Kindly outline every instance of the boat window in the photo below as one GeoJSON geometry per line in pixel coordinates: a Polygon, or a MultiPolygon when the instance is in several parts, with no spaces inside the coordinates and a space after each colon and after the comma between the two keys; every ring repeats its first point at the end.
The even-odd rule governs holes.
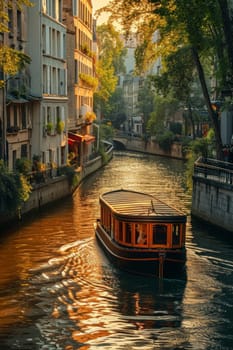
{"type": "Polygon", "coordinates": [[[136,224],[135,227],[136,241],[135,239],[137,245],[138,244],[143,245],[147,244],[147,236],[146,227],[148,227],[144,224],[136,224]]]}
{"type": "Polygon", "coordinates": [[[131,243],[132,231],[132,225],[128,223],[126,223],[125,226],[125,242],[127,243],[131,243]]]}
{"type": "Polygon", "coordinates": [[[173,224],[172,227],[172,245],[179,245],[180,243],[180,225],[178,224],[173,224]]]}
{"type": "Polygon", "coordinates": [[[121,222],[119,222],[119,241],[123,241],[123,223],[121,222]]]}
{"type": "Polygon", "coordinates": [[[161,244],[166,245],[167,243],[167,226],[165,225],[153,225],[153,244],[161,244]]]}

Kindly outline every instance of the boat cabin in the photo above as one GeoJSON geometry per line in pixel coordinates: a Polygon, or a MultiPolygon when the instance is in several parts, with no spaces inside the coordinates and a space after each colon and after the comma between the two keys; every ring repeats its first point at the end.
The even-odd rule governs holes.
{"type": "Polygon", "coordinates": [[[185,244],[186,217],[180,212],[157,199],[147,194],[123,190],[106,193],[100,197],[101,211],[101,225],[109,236],[120,245],[136,248],[161,248],[165,249],[178,248],[182,248],[185,244]]]}

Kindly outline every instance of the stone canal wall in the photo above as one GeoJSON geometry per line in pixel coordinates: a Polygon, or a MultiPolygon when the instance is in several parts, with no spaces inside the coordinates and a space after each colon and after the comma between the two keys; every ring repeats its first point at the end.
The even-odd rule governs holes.
{"type": "Polygon", "coordinates": [[[183,153],[182,147],[182,143],[178,142],[174,142],[169,150],[163,150],[156,141],[152,139],[146,142],[142,140],[143,139],[137,137],[133,137],[117,136],[118,137],[114,137],[114,145],[116,149],[122,149],[150,154],[154,155],[158,155],[168,157],[179,159],[184,159],[185,157],[183,153]]]}
{"type": "MultiPolygon", "coordinates": [[[[46,183],[35,186],[31,192],[29,200],[25,202],[21,209],[22,214],[26,213],[34,209],[36,209],[55,201],[56,201],[72,194],[72,192],[77,188],[72,188],[69,183],[67,176],[60,176],[53,178],[49,179],[46,183]]],[[[77,186],[89,175],[90,175],[99,169],[104,165],[101,156],[99,156],[88,162],[86,162],[84,166],[76,170],[78,181],[77,186]]]]}
{"type": "Polygon", "coordinates": [[[229,163],[217,161],[210,159],[206,159],[200,158],[195,164],[194,168],[193,183],[192,206],[192,214],[198,218],[222,228],[233,233],[233,165],[229,163]]]}
{"type": "Polygon", "coordinates": [[[69,182],[69,179],[65,175],[47,179],[45,183],[42,183],[34,186],[29,199],[22,206],[18,212],[13,215],[9,216],[5,215],[0,215],[0,225],[7,225],[9,222],[17,220],[22,217],[22,215],[29,213],[33,210],[37,210],[46,205],[50,204],[68,196],[72,194],[74,191],[86,177],[90,175],[102,167],[110,161],[113,155],[113,146],[109,143],[106,142],[106,151],[103,157],[99,156],[87,162],[81,167],[76,170],[77,174],[78,181],[76,185],[76,188],[72,188],[69,182]]]}

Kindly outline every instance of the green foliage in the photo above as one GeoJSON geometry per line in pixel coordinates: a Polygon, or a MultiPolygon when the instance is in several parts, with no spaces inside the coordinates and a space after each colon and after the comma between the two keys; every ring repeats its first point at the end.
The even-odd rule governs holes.
{"type": "MultiPolygon", "coordinates": [[[[21,52],[6,46],[2,46],[0,49],[0,69],[6,74],[12,76],[16,75],[17,73],[25,67],[25,65],[31,62],[31,60],[29,56],[21,52]]],[[[4,80],[0,80],[0,88],[4,86],[5,83],[4,80]]]]}
{"type": "Polygon", "coordinates": [[[28,0],[18,0],[14,1],[10,0],[6,2],[5,0],[0,0],[0,32],[8,32],[8,24],[9,20],[8,13],[8,9],[14,8],[12,7],[16,5],[17,9],[22,10],[23,5],[24,6],[28,6],[29,7],[33,6],[32,2],[28,0]]]}
{"type": "Polygon", "coordinates": [[[19,176],[20,180],[20,184],[19,189],[18,187],[19,193],[20,203],[25,202],[29,199],[32,188],[32,187],[28,181],[27,177],[21,174],[19,176]]]}
{"type": "Polygon", "coordinates": [[[76,172],[74,167],[70,166],[67,166],[62,168],[61,173],[67,176],[69,184],[70,185],[72,190],[76,188],[78,185],[80,181],[80,176],[78,172],[76,172]]]}
{"type": "Polygon", "coordinates": [[[65,122],[63,121],[62,121],[59,117],[57,121],[56,128],[57,131],[60,135],[64,130],[65,126],[65,122]]]}
{"type": "Polygon", "coordinates": [[[190,150],[193,155],[194,153],[195,158],[197,158],[201,156],[205,158],[214,156],[213,155],[214,145],[215,140],[214,136],[214,132],[213,129],[210,129],[207,134],[207,136],[202,138],[198,138],[192,141],[190,145],[190,150]]]}
{"type": "Polygon", "coordinates": [[[182,124],[178,122],[171,122],[170,125],[170,131],[174,133],[175,134],[181,135],[182,133],[182,124]]]}
{"type": "Polygon", "coordinates": [[[20,173],[20,174],[27,175],[30,171],[31,173],[32,167],[32,163],[29,159],[22,157],[24,158],[16,159],[15,165],[16,171],[20,173]]]}
{"type": "Polygon", "coordinates": [[[80,79],[82,80],[90,87],[95,91],[98,85],[98,79],[89,75],[82,73],[80,73],[79,76],[80,79]]]}
{"type": "Polygon", "coordinates": [[[223,89],[231,89],[233,81],[233,46],[232,42],[233,32],[231,8],[229,2],[225,0],[166,0],[162,1],[148,0],[111,0],[102,10],[110,13],[110,21],[119,21],[126,34],[132,31],[137,33],[138,45],[136,52],[137,73],[147,72],[150,66],[159,58],[161,59],[161,76],[156,77],[156,84],[165,97],[170,92],[184,104],[189,105],[193,87],[193,83],[198,77],[206,107],[214,129],[216,141],[216,155],[220,158],[222,143],[219,122],[210,102],[212,94],[219,97],[223,89]],[[210,90],[207,81],[208,76],[216,79],[217,85],[210,90]],[[154,33],[160,33],[154,41],[154,33]]]}
{"type": "Polygon", "coordinates": [[[102,159],[103,164],[107,164],[108,158],[108,157],[105,150],[104,146],[101,142],[100,144],[99,153],[102,159]]]}
{"type": "Polygon", "coordinates": [[[170,151],[172,144],[174,140],[174,135],[172,131],[166,130],[165,132],[156,136],[156,140],[158,141],[159,145],[163,150],[167,152],[170,151]]]}
{"type": "Polygon", "coordinates": [[[21,207],[22,203],[28,199],[31,191],[31,186],[24,175],[17,173],[14,174],[9,172],[2,162],[0,162],[0,191],[1,195],[0,204],[0,208],[1,212],[6,213],[10,213],[10,214],[14,213],[17,209],[21,207]]]}
{"type": "Polygon", "coordinates": [[[122,40],[120,39],[120,35],[114,28],[110,23],[97,27],[98,39],[99,51],[100,55],[96,70],[99,81],[99,86],[98,90],[94,93],[94,102],[95,110],[99,109],[103,113],[112,109],[111,102],[110,104],[109,100],[115,91],[117,85],[118,79],[117,74],[125,71],[124,58],[126,51],[123,46],[122,40]]]}
{"type": "MultiPolygon", "coordinates": [[[[22,52],[4,45],[0,46],[0,70],[4,73],[11,76],[15,75],[27,65],[31,60],[29,56],[22,52]]],[[[23,6],[32,6],[32,3],[28,0],[22,0],[10,1],[6,2],[2,0],[0,0],[0,32],[8,32],[8,25],[9,19],[8,14],[8,10],[16,6],[20,11],[23,6]]],[[[0,88],[2,88],[5,84],[4,80],[0,80],[0,88]]]]}
{"type": "Polygon", "coordinates": [[[113,138],[114,133],[113,128],[112,126],[104,124],[101,124],[100,127],[100,139],[107,140],[107,141],[111,141],[113,138]]]}
{"type": "Polygon", "coordinates": [[[154,135],[162,134],[166,126],[167,121],[178,109],[179,105],[177,100],[169,96],[168,97],[156,96],[154,99],[154,109],[152,113],[151,112],[150,117],[147,124],[147,130],[149,134],[154,135]]]}
{"type": "Polygon", "coordinates": [[[144,82],[143,86],[139,89],[138,100],[138,104],[139,114],[143,115],[144,120],[144,124],[146,125],[149,119],[150,115],[153,110],[154,104],[153,104],[155,93],[153,88],[152,87],[151,80],[149,76],[144,82]]]}
{"type": "Polygon", "coordinates": [[[119,129],[120,129],[121,124],[126,120],[125,108],[126,109],[124,100],[123,95],[123,89],[118,87],[113,93],[106,104],[104,104],[102,110],[102,115],[103,113],[105,119],[110,119],[114,128],[119,129]]]}
{"type": "Polygon", "coordinates": [[[75,190],[79,184],[80,182],[80,177],[79,173],[76,172],[76,174],[75,172],[72,180],[72,186],[71,184],[72,190],[75,190]]]}
{"type": "Polygon", "coordinates": [[[114,27],[111,23],[107,23],[97,27],[97,36],[99,48],[99,57],[102,62],[111,62],[111,64],[114,69],[114,76],[121,73],[125,73],[125,69],[124,58],[127,52],[127,51],[124,47],[122,40],[121,40],[119,32],[116,31],[114,27]]]}
{"type": "Polygon", "coordinates": [[[208,158],[209,157],[213,157],[213,153],[215,148],[214,142],[215,142],[214,134],[214,130],[210,129],[205,138],[202,138],[196,139],[190,142],[187,148],[188,160],[187,159],[186,171],[186,175],[187,185],[190,191],[192,188],[192,179],[194,164],[196,160],[200,157],[208,158]]]}
{"type": "Polygon", "coordinates": [[[46,131],[47,133],[51,133],[54,127],[52,122],[48,122],[46,125],[46,131]]]}
{"type": "Polygon", "coordinates": [[[186,48],[181,48],[175,52],[173,51],[163,58],[163,67],[159,75],[155,75],[151,77],[154,87],[164,96],[171,94],[178,99],[185,105],[190,98],[196,73],[194,66],[190,48],[184,47],[186,48]]]}
{"type": "Polygon", "coordinates": [[[113,92],[115,91],[117,83],[117,78],[114,74],[114,68],[111,61],[109,60],[101,60],[98,62],[97,69],[97,74],[99,78],[99,87],[98,91],[95,92],[94,97],[97,103],[97,104],[106,103],[109,99],[113,92]]]}

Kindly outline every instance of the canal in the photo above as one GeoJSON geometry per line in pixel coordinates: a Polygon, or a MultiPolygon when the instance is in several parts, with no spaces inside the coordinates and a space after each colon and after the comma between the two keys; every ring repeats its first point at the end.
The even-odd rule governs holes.
{"type": "Polygon", "coordinates": [[[73,196],[53,205],[30,219],[0,234],[0,349],[44,350],[107,349],[173,349],[222,350],[233,349],[233,242],[219,229],[213,229],[190,218],[191,195],[186,191],[185,165],[182,161],[138,154],[116,152],[111,162],[85,181],[73,196]],[[187,280],[162,280],[127,274],[117,269],[109,262],[96,242],[93,229],[93,223],[99,215],[98,198],[100,193],[117,188],[124,188],[147,192],[155,195],[188,214],[187,233],[187,280]]]}

